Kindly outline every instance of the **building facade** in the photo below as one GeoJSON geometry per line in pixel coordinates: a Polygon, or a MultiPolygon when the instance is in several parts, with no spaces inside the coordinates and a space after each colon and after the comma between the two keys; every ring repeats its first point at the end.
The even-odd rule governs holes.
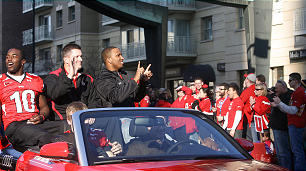
{"type": "MultiPolygon", "coordinates": [[[[184,70],[192,64],[204,65],[208,64],[214,71],[216,81],[209,85],[214,85],[224,82],[236,82],[241,84],[248,69],[246,34],[244,12],[242,8],[229,7],[201,2],[193,0],[140,0],[144,2],[168,7],[168,35],[165,76],[165,83],[164,87],[172,89],[183,82],[184,70]]],[[[116,46],[120,48],[125,58],[125,68],[130,72],[136,71],[137,61],[146,61],[144,29],[116,20],[87,8],[74,1],[35,0],[37,6],[35,10],[35,49],[36,55],[35,72],[41,75],[46,74],[61,65],[60,51],[66,43],[74,42],[82,46],[85,70],[93,75],[101,69],[102,62],[100,58],[101,51],[108,46],[116,46]]],[[[305,68],[306,44],[306,26],[304,18],[306,18],[306,5],[305,1],[273,0],[271,44],[270,52],[270,70],[267,82],[269,86],[274,85],[277,79],[288,80],[288,75],[292,72],[299,72],[305,80],[306,74],[305,68]]],[[[26,47],[32,44],[32,29],[23,30],[23,45],[26,47]]],[[[33,11],[31,1],[23,0],[23,14],[33,11]]]]}

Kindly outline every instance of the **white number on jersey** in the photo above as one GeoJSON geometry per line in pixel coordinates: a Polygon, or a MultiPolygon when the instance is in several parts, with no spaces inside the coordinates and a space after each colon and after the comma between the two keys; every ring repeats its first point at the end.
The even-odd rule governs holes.
{"type": "Polygon", "coordinates": [[[10,100],[14,100],[15,101],[16,109],[17,113],[22,113],[24,108],[25,111],[30,112],[34,112],[35,110],[35,105],[34,107],[35,101],[35,94],[33,90],[26,90],[24,91],[23,91],[20,99],[20,92],[16,91],[13,95],[10,96],[10,100]],[[27,96],[30,95],[30,102],[28,102],[27,96]],[[21,102],[22,99],[22,104],[21,102]],[[22,107],[23,105],[23,108],[22,107]]]}

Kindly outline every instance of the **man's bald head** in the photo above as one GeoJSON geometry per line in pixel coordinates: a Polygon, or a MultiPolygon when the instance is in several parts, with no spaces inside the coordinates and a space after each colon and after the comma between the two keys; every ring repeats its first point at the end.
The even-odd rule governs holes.
{"type": "Polygon", "coordinates": [[[101,53],[101,57],[103,62],[105,63],[103,64],[106,64],[106,60],[110,57],[111,53],[111,52],[113,49],[117,49],[117,47],[112,46],[105,48],[101,53]]]}

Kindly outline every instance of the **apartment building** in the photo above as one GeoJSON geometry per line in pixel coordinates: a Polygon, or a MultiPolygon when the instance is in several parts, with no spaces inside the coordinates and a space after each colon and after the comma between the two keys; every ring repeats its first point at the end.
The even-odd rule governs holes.
{"type": "MultiPolygon", "coordinates": [[[[168,37],[165,70],[165,87],[172,89],[179,84],[184,82],[184,76],[185,69],[194,64],[212,68],[216,79],[211,85],[226,82],[236,82],[241,84],[248,69],[246,35],[244,14],[244,9],[211,4],[192,0],[141,0],[142,2],[155,4],[168,7],[168,37]]],[[[116,20],[87,8],[74,1],[35,0],[35,43],[36,55],[35,72],[42,75],[60,66],[61,62],[60,54],[63,46],[68,43],[73,42],[80,44],[83,50],[85,71],[93,74],[99,70],[102,64],[100,53],[103,48],[110,46],[120,47],[125,59],[125,69],[132,74],[136,69],[137,61],[146,61],[144,29],[116,20]]],[[[305,79],[305,61],[306,47],[305,31],[306,5],[305,1],[273,0],[272,39],[270,53],[270,63],[269,86],[273,85],[278,78],[288,80],[288,75],[292,72],[300,72],[305,79]]],[[[23,30],[23,46],[29,46],[32,42],[32,29],[23,30]]],[[[23,0],[23,13],[25,14],[32,11],[32,1],[23,0]]]]}
{"type": "MultiPolygon", "coordinates": [[[[76,43],[82,46],[84,70],[89,73],[94,73],[97,66],[97,60],[99,57],[100,48],[99,43],[99,18],[100,14],[90,9],[85,7],[74,1],[69,0],[65,1],[41,0],[35,0],[35,73],[42,75],[46,75],[51,71],[61,66],[62,62],[61,55],[61,51],[64,46],[69,43],[76,43]]],[[[23,46],[27,47],[27,46],[32,44],[32,29],[23,30],[23,46]]],[[[33,0],[23,0],[23,13],[25,14],[33,11],[33,0]]]]}

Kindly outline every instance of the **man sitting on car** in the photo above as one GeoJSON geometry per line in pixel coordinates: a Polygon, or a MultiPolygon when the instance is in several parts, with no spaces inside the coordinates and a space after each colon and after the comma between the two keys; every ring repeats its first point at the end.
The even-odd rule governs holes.
{"type": "MultiPolygon", "coordinates": [[[[101,131],[98,130],[100,129],[89,129],[89,142],[96,146],[97,149],[100,149],[107,146],[110,147],[109,150],[105,151],[105,156],[103,157],[112,157],[122,152],[122,149],[121,144],[116,141],[112,142],[108,141],[105,141],[104,145],[102,142],[107,139],[106,136],[101,136],[101,131]],[[101,148],[97,148],[100,147],[102,147],[101,148]]],[[[65,132],[65,133],[58,136],[53,139],[52,142],[67,142],[73,144],[75,148],[77,146],[76,145],[73,127],[72,118],[72,114],[76,112],[76,111],[88,109],[86,105],[84,103],[77,101],[78,102],[73,102],[68,105],[66,110],[67,118],[67,123],[70,125],[71,129],[65,132]]],[[[85,124],[87,124],[91,125],[95,122],[95,118],[89,118],[85,120],[85,124]]],[[[102,150],[98,150],[98,156],[101,151],[102,150]]]]}

